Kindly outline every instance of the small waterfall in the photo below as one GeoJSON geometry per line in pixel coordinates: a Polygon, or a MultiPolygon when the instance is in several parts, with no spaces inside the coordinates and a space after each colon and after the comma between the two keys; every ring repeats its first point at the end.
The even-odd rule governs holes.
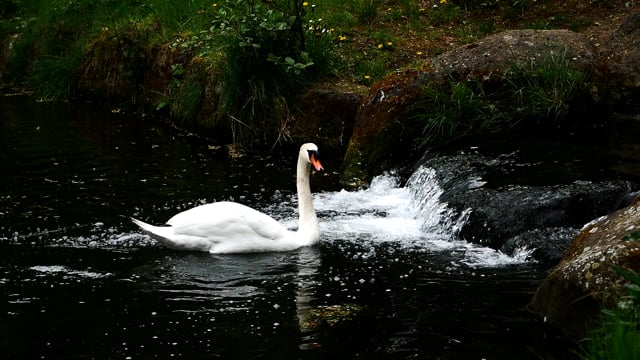
{"type": "Polygon", "coordinates": [[[343,191],[318,194],[316,198],[316,209],[332,220],[325,222],[325,233],[329,233],[332,238],[344,238],[346,234],[357,235],[367,234],[368,237],[377,242],[403,242],[414,243],[416,239],[446,241],[456,240],[458,232],[466,218],[467,212],[459,214],[440,199],[443,191],[438,182],[436,170],[422,165],[409,178],[405,186],[401,186],[400,178],[392,171],[374,178],[369,189],[351,192],[343,191]]]}
{"type": "MultiPolygon", "coordinates": [[[[433,168],[424,165],[417,168],[404,185],[397,174],[390,172],[375,177],[368,189],[350,192],[346,191],[320,193],[314,196],[314,203],[321,217],[321,229],[324,241],[345,245],[345,252],[351,246],[364,246],[373,256],[377,254],[376,248],[381,245],[409,251],[428,252],[448,263],[473,267],[491,267],[524,262],[528,261],[528,253],[521,256],[508,256],[497,250],[469,243],[459,237],[460,229],[465,225],[472,209],[457,210],[451,207],[443,199],[446,190],[441,187],[440,182],[449,178],[448,174],[442,174],[433,168]]],[[[468,189],[482,186],[482,181],[476,176],[471,182],[465,177],[456,177],[453,182],[468,189]]]]}
{"type": "Polygon", "coordinates": [[[467,209],[460,214],[458,214],[445,203],[441,201],[441,196],[444,192],[438,182],[436,170],[432,168],[424,166],[420,166],[410,177],[405,185],[411,194],[417,217],[422,220],[421,229],[427,233],[435,233],[447,238],[455,239],[464,223],[468,217],[471,209],[467,209]]]}

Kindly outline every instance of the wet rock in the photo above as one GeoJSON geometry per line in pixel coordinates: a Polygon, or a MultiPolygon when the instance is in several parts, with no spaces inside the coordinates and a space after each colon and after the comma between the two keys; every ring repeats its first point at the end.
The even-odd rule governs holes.
{"type": "Polygon", "coordinates": [[[560,261],[537,291],[531,303],[531,308],[546,319],[549,323],[578,338],[586,336],[589,327],[597,322],[601,307],[611,307],[618,303],[626,293],[624,286],[627,282],[615,269],[631,270],[640,271],[640,196],[631,205],[608,216],[602,217],[586,225],[571,245],[560,261]]]}
{"type": "Polygon", "coordinates": [[[531,251],[531,258],[540,263],[552,266],[556,264],[561,258],[573,239],[579,233],[578,229],[568,227],[562,228],[539,228],[527,231],[517,235],[507,240],[499,250],[508,255],[513,256],[520,251],[531,251]]]}
{"type": "Polygon", "coordinates": [[[631,191],[630,183],[622,181],[608,181],[596,182],[578,181],[571,184],[539,187],[516,186],[497,189],[478,188],[462,193],[449,200],[449,206],[461,211],[468,208],[472,209],[466,223],[460,231],[460,236],[468,241],[499,249],[509,238],[530,230],[554,227],[579,227],[596,217],[604,215],[616,210],[625,196],[631,191]]]}
{"type": "Polygon", "coordinates": [[[579,228],[593,219],[610,213],[623,206],[628,196],[634,189],[634,184],[626,181],[572,181],[567,183],[554,185],[533,185],[522,183],[501,184],[497,186],[495,181],[488,183],[486,179],[493,177],[513,176],[512,170],[524,165],[511,155],[488,157],[478,153],[460,153],[452,155],[439,155],[426,160],[422,165],[435,169],[438,181],[443,191],[439,199],[445,203],[458,215],[466,214],[466,220],[458,232],[458,236],[468,241],[497,249],[512,251],[517,246],[525,245],[530,249],[538,249],[539,260],[551,262],[567,248],[561,237],[552,242],[545,235],[550,228],[579,228]]]}
{"type": "Polygon", "coordinates": [[[429,74],[412,70],[403,73],[395,74],[374,85],[363,99],[357,112],[353,130],[343,162],[342,181],[345,185],[355,187],[366,185],[374,173],[378,173],[393,165],[397,167],[401,162],[417,156],[416,138],[422,132],[422,128],[415,120],[408,116],[411,106],[415,103],[422,93],[424,84],[432,78],[429,74]]]}

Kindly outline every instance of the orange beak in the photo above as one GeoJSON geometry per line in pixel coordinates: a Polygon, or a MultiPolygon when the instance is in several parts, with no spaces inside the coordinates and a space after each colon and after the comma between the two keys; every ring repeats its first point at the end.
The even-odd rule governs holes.
{"type": "Polygon", "coordinates": [[[324,170],[324,169],[320,162],[313,154],[310,154],[310,161],[316,171],[319,171],[324,170]]]}

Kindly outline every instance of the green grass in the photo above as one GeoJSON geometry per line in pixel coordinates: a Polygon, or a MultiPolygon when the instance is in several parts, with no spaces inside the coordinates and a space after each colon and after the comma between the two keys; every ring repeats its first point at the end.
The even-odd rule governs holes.
{"type": "MultiPolygon", "coordinates": [[[[358,91],[393,72],[421,64],[426,58],[450,49],[452,45],[468,43],[504,28],[504,23],[513,23],[516,18],[523,24],[531,24],[540,19],[539,28],[551,28],[584,23],[585,19],[563,14],[552,0],[542,0],[543,6],[531,0],[482,1],[464,0],[395,0],[391,1],[355,0],[274,0],[270,1],[194,0],[179,2],[172,0],[0,0],[0,39],[11,42],[14,50],[7,69],[3,73],[3,81],[19,85],[29,85],[44,99],[62,99],[73,94],[79,65],[88,63],[87,56],[112,56],[104,51],[110,50],[132,64],[116,64],[113,69],[136,73],[159,48],[168,46],[184,55],[181,59],[196,56],[217,67],[213,75],[221,78],[216,91],[220,114],[209,118],[213,125],[230,127],[237,141],[282,139],[282,119],[289,116],[289,109],[303,88],[320,79],[333,83],[339,77],[358,91]],[[110,43],[102,53],[93,50],[97,41],[110,43]]],[[[436,133],[451,133],[451,115],[479,112],[480,118],[463,121],[456,129],[489,128],[502,121],[504,108],[490,103],[497,95],[474,84],[455,83],[448,86],[455,98],[427,93],[445,116],[434,114],[436,133]]],[[[548,80],[556,75],[537,74],[533,79],[519,78],[513,84],[517,89],[504,89],[512,103],[523,102],[512,106],[525,112],[533,109],[560,118],[566,110],[566,94],[546,91],[549,82],[556,81],[558,90],[570,87],[571,79],[548,80]],[[531,107],[525,106],[524,99],[534,99],[531,107]],[[528,94],[526,87],[538,89],[528,94]]],[[[155,89],[157,102],[149,107],[169,109],[185,123],[196,122],[202,96],[212,96],[211,83],[199,86],[185,83],[200,78],[209,83],[212,78],[204,76],[180,76],[174,73],[173,88],[165,91],[155,89]]],[[[119,74],[118,78],[139,82],[127,85],[130,90],[143,87],[137,74],[119,74]]],[[[183,71],[190,71],[186,60],[179,60],[183,71]]],[[[144,98],[140,93],[130,99],[144,98]]]]}
{"type": "Polygon", "coordinates": [[[34,92],[34,96],[42,100],[63,100],[68,98],[71,93],[71,84],[73,80],[80,61],[80,57],[69,55],[58,57],[51,56],[43,57],[33,63],[32,68],[32,72],[29,79],[29,83],[34,92]]]}
{"type": "Polygon", "coordinates": [[[203,26],[208,23],[207,13],[200,11],[210,5],[208,1],[195,0],[186,2],[179,6],[171,5],[176,2],[165,0],[139,1],[93,0],[16,0],[10,3],[15,4],[14,18],[4,23],[0,30],[0,36],[5,39],[17,32],[21,35],[15,40],[13,56],[10,62],[11,66],[7,69],[8,81],[18,84],[26,83],[44,98],[58,99],[67,96],[73,80],[73,73],[78,71],[77,67],[83,55],[82,51],[93,40],[100,37],[102,32],[108,30],[115,38],[136,37],[130,33],[145,27],[144,31],[161,42],[190,26],[203,26]]]}
{"type": "Polygon", "coordinates": [[[495,130],[509,120],[506,112],[495,105],[497,94],[493,93],[487,93],[479,82],[455,81],[451,79],[443,85],[439,84],[426,86],[421,99],[414,108],[415,117],[424,124],[423,133],[423,144],[436,144],[447,139],[452,138],[474,132],[485,132],[495,130]]]}
{"type": "Polygon", "coordinates": [[[582,358],[593,360],[615,360],[640,359],[640,275],[632,271],[618,271],[631,282],[627,285],[628,295],[622,299],[614,309],[604,309],[602,315],[602,325],[598,328],[592,331],[588,345],[583,349],[582,358]]]}
{"type": "Polygon", "coordinates": [[[369,26],[374,24],[379,15],[380,9],[380,5],[379,1],[373,0],[353,0],[354,6],[354,11],[356,15],[360,22],[369,26]]]}
{"type": "Polygon", "coordinates": [[[487,132],[519,126],[527,126],[531,124],[558,126],[568,119],[572,104],[588,91],[589,76],[583,72],[571,67],[569,54],[565,51],[558,54],[553,54],[524,66],[514,64],[503,76],[503,80],[491,88],[485,88],[481,82],[456,79],[452,77],[447,78],[444,84],[438,83],[426,84],[421,98],[412,110],[415,118],[423,124],[423,144],[437,144],[450,138],[461,136],[475,132],[487,132]]]}

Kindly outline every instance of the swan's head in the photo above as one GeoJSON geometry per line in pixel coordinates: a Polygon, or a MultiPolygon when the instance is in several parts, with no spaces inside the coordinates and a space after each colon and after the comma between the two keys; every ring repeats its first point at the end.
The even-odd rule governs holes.
{"type": "Polygon", "coordinates": [[[300,153],[303,156],[305,156],[306,160],[313,166],[316,171],[324,170],[319,160],[319,154],[317,145],[310,143],[306,143],[301,146],[300,153]]]}

